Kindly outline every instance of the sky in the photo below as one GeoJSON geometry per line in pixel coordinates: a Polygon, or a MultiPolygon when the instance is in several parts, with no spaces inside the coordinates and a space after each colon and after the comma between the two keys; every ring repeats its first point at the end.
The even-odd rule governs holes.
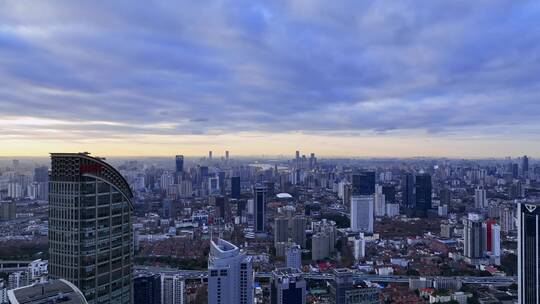
{"type": "Polygon", "coordinates": [[[300,0],[282,1],[168,1],[52,1],[0,0],[0,156],[42,156],[52,152],[72,152],[87,151],[104,156],[126,156],[205,155],[209,149],[217,156],[230,149],[232,155],[293,155],[295,150],[325,156],[398,156],[497,157],[527,155],[540,156],[540,1],[357,1],[300,0]]]}

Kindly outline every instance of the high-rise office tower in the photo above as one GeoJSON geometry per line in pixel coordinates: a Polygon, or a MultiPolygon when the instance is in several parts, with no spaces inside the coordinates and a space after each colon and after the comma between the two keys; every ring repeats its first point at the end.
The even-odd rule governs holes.
{"type": "Polygon", "coordinates": [[[431,176],[425,172],[424,174],[420,174],[416,176],[415,185],[416,207],[415,209],[419,211],[423,214],[432,207],[432,189],[431,176]]]}
{"type": "Polygon", "coordinates": [[[236,246],[229,242],[219,239],[217,243],[211,240],[208,264],[208,304],[226,304],[230,303],[249,304],[253,303],[253,293],[252,289],[253,279],[252,263],[251,258],[236,246]]]}
{"type": "Polygon", "coordinates": [[[225,151],[225,160],[228,161],[229,161],[229,151],[227,151],[229,150],[225,151]]]}
{"type": "Polygon", "coordinates": [[[241,195],[241,190],[240,177],[238,176],[233,176],[235,177],[231,177],[231,198],[240,199],[241,195]]]}
{"type": "Polygon", "coordinates": [[[529,168],[529,160],[527,156],[525,154],[522,159],[522,174],[525,178],[526,177],[528,176],[529,168]]]}
{"type": "Polygon", "coordinates": [[[254,228],[256,233],[265,233],[266,231],[265,227],[266,223],[266,202],[267,190],[265,186],[258,185],[254,187],[254,228]]]}
{"type": "Polygon", "coordinates": [[[405,173],[402,178],[401,188],[402,190],[402,201],[403,207],[411,209],[411,208],[415,208],[416,203],[415,190],[416,190],[415,185],[415,179],[413,174],[409,173],[405,173]]]}
{"type": "Polygon", "coordinates": [[[274,245],[279,242],[286,242],[288,241],[289,233],[289,226],[288,219],[286,218],[275,218],[274,223],[274,245]]]}
{"type": "Polygon", "coordinates": [[[209,160],[212,160],[213,156],[213,152],[211,150],[210,152],[209,150],[208,155],[209,160]]]}
{"type": "Polygon", "coordinates": [[[174,274],[167,274],[163,273],[165,274],[161,274],[161,304],[183,304],[187,303],[185,288],[185,280],[180,275],[174,274]]]}
{"type": "Polygon", "coordinates": [[[518,295],[520,304],[527,304],[540,303],[540,294],[539,290],[540,282],[540,261],[539,257],[540,253],[540,203],[519,203],[517,213],[518,223],[518,295]]]}
{"type": "Polygon", "coordinates": [[[484,236],[482,224],[482,219],[480,215],[473,213],[469,213],[468,217],[463,220],[464,230],[464,256],[472,260],[483,258],[485,249],[484,246],[484,236]]]}
{"type": "Polygon", "coordinates": [[[301,268],[301,250],[300,246],[295,244],[296,245],[289,246],[286,250],[286,267],[289,267],[299,269],[301,268]]]}
{"type": "Polygon", "coordinates": [[[132,283],[133,234],[131,219],[132,209],[132,194],[129,185],[119,172],[101,158],[92,157],[85,153],[51,153],[51,164],[52,162],[49,184],[49,277],[66,279],[79,288],[89,303],[131,303],[133,298],[132,283]]]}
{"type": "Polygon", "coordinates": [[[161,279],[160,275],[152,274],[142,274],[134,277],[133,283],[134,295],[134,304],[161,304],[161,279]]]}
{"type": "Polygon", "coordinates": [[[488,204],[487,205],[486,190],[484,189],[479,188],[475,189],[475,208],[478,209],[482,209],[487,208],[488,204]]]}
{"type": "Polygon", "coordinates": [[[306,282],[301,271],[296,268],[278,268],[272,272],[270,291],[270,304],[302,304],[306,303],[306,282]]]}
{"type": "Polygon", "coordinates": [[[352,187],[351,210],[351,229],[354,231],[360,231],[369,233],[373,233],[374,219],[374,202],[375,180],[375,176],[374,172],[365,172],[361,174],[356,174],[352,176],[352,187]]]}
{"type": "Polygon", "coordinates": [[[176,173],[182,173],[184,170],[184,159],[183,155],[176,155],[175,160],[175,165],[176,173]]]}
{"type": "Polygon", "coordinates": [[[296,216],[292,219],[291,230],[291,238],[294,243],[298,244],[301,248],[305,248],[306,246],[306,218],[301,216],[296,216]]]}

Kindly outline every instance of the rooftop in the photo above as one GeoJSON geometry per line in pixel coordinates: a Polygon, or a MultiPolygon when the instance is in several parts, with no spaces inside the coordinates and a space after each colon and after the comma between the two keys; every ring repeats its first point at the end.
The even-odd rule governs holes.
{"type": "Polygon", "coordinates": [[[51,303],[74,304],[87,304],[87,302],[83,295],[78,288],[66,280],[61,279],[59,280],[54,280],[23,287],[8,291],[8,296],[10,303],[16,304],[20,303],[33,304],[47,304],[51,303]]]}

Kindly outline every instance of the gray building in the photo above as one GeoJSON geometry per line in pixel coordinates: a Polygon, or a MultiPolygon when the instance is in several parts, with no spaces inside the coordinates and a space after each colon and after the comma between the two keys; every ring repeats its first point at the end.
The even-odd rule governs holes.
{"type": "Polygon", "coordinates": [[[379,290],[376,288],[368,287],[361,284],[355,284],[354,280],[353,273],[350,269],[342,268],[340,269],[334,269],[334,279],[330,286],[330,291],[333,297],[333,303],[338,304],[377,304],[381,303],[379,299],[379,290]]]}
{"type": "Polygon", "coordinates": [[[287,242],[289,237],[289,226],[288,219],[286,218],[276,218],[274,221],[274,244],[278,243],[279,242],[287,242]]]}
{"type": "Polygon", "coordinates": [[[305,248],[306,246],[306,217],[297,216],[292,219],[291,223],[291,238],[294,243],[298,244],[301,248],[305,248]]]}
{"type": "Polygon", "coordinates": [[[132,281],[133,239],[131,218],[132,210],[132,193],[128,184],[119,172],[100,158],[90,156],[86,153],[52,153],[51,158],[52,165],[49,181],[49,274],[51,278],[68,280],[80,289],[88,303],[131,303],[133,299],[132,281]]]}

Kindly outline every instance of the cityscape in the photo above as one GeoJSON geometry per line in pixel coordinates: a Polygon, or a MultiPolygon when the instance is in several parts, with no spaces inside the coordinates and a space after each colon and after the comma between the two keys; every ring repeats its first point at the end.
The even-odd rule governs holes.
{"type": "Polygon", "coordinates": [[[517,303],[533,303],[537,300],[538,239],[540,163],[527,157],[475,160],[440,158],[325,158],[298,150],[288,158],[258,158],[236,157],[230,151],[209,151],[207,156],[197,157],[100,158],[87,152],[49,154],[50,158],[2,159],[0,164],[1,232],[0,261],[2,303],[39,303],[31,298],[42,293],[42,285],[51,290],[46,297],[55,303],[80,297],[87,303],[428,303],[517,303]],[[49,284],[64,284],[57,288],[49,284]]]}
{"type": "Polygon", "coordinates": [[[540,19],[540,0],[357,1],[298,0],[112,1],[57,0],[52,1],[0,0],[0,304],[488,304],[540,304],[540,19]]]}

